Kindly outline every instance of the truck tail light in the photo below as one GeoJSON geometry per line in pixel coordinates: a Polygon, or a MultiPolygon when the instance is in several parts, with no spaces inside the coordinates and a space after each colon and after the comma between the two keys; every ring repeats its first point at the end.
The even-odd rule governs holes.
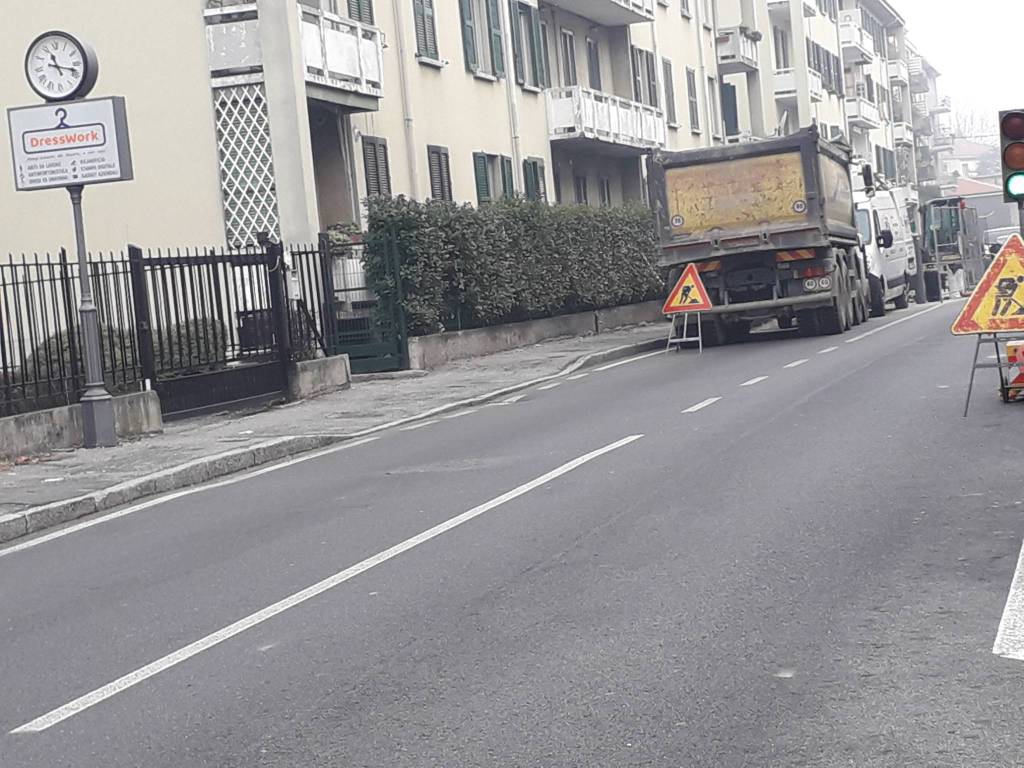
{"type": "Polygon", "coordinates": [[[719,260],[698,263],[698,272],[704,273],[718,271],[721,266],[721,261],[719,260]]]}
{"type": "Polygon", "coordinates": [[[825,276],[828,273],[824,266],[812,266],[799,271],[799,276],[803,278],[816,278],[825,276]]]}

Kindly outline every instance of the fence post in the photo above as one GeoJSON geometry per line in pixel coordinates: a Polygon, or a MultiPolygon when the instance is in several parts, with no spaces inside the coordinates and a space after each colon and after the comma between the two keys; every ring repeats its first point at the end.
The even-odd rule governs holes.
{"type": "Polygon", "coordinates": [[[266,258],[272,314],[274,322],[274,329],[280,361],[286,372],[291,359],[291,346],[288,302],[286,292],[284,269],[284,246],[279,243],[272,243],[267,245],[266,258]]]}
{"type": "Polygon", "coordinates": [[[395,282],[395,289],[393,315],[396,326],[395,330],[398,338],[399,346],[400,368],[404,370],[409,368],[409,348],[407,328],[404,306],[404,300],[401,273],[401,259],[398,246],[396,229],[393,224],[389,229],[388,240],[388,245],[390,252],[390,267],[393,271],[395,282]]]}
{"type": "Polygon", "coordinates": [[[146,280],[142,248],[129,244],[128,251],[135,325],[139,352],[141,374],[148,390],[156,382],[156,371],[148,288],[146,280]]]}
{"type": "Polygon", "coordinates": [[[336,354],[337,343],[335,303],[334,260],[330,244],[330,236],[326,233],[319,233],[318,238],[318,246],[320,263],[322,299],[320,308],[327,356],[336,354]]]}
{"type": "Polygon", "coordinates": [[[72,292],[72,286],[73,280],[69,272],[66,248],[60,248],[60,270],[64,310],[66,321],[66,330],[69,348],[69,363],[72,388],[76,395],[80,388],[79,377],[79,364],[82,363],[82,370],[84,373],[84,363],[79,359],[77,347],[77,332],[76,325],[77,311],[72,292]]]}

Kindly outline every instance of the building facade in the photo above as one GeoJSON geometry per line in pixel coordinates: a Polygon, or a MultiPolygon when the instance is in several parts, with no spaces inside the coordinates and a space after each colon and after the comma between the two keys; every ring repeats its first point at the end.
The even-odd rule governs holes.
{"type": "MultiPolygon", "coordinates": [[[[724,139],[716,49],[717,9],[714,0],[179,0],[172,9],[119,0],[81,7],[58,0],[43,0],[11,11],[0,33],[0,104],[6,107],[38,102],[20,73],[24,52],[35,35],[57,27],[89,41],[100,55],[101,75],[94,94],[126,96],[135,165],[135,181],[85,191],[91,248],[118,249],[131,240],[147,247],[188,243],[245,245],[266,233],[289,242],[309,242],[335,223],[363,223],[366,196],[388,194],[479,203],[514,194],[566,203],[613,205],[645,199],[644,156],[654,150],[709,146],[724,139]],[[159,35],[133,33],[157,24],[159,35]]],[[[0,209],[10,213],[0,250],[49,250],[73,242],[65,192],[14,193],[12,177],[0,178],[0,209]]]]}

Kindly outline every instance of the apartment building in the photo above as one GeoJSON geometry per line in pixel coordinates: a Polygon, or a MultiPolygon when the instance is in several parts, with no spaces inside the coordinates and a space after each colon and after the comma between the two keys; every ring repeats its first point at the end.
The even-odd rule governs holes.
{"type": "MultiPolygon", "coordinates": [[[[643,156],[654,150],[709,146],[724,139],[716,49],[715,0],[185,0],[157,8],[130,0],[106,0],[83,7],[60,0],[42,0],[10,10],[0,31],[0,105],[11,106],[39,102],[19,74],[25,49],[39,32],[59,27],[92,43],[101,59],[101,76],[94,93],[127,97],[136,180],[86,191],[86,209],[103,207],[103,215],[89,218],[91,246],[117,249],[130,240],[145,245],[251,243],[263,232],[291,242],[309,241],[330,224],[364,221],[363,199],[372,194],[399,194],[480,204],[511,194],[566,203],[613,205],[645,199],[643,156]]],[[[72,242],[65,192],[14,193],[13,179],[0,177],[0,207],[6,214],[1,250],[54,248],[72,242]]]]}
{"type": "Polygon", "coordinates": [[[913,124],[916,140],[916,163],[919,186],[932,197],[939,196],[941,185],[949,179],[945,178],[943,159],[952,153],[954,146],[953,133],[950,125],[951,99],[940,95],[938,84],[940,73],[921,53],[912,43],[907,45],[913,124]]]}

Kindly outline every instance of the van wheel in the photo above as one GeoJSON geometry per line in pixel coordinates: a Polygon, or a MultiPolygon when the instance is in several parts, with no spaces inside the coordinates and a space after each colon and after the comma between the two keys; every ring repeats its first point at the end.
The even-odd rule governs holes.
{"type": "Polygon", "coordinates": [[[798,332],[801,337],[811,337],[820,335],[821,331],[820,329],[818,312],[814,309],[800,310],[797,313],[798,332]]]}
{"type": "Polygon", "coordinates": [[[894,301],[894,305],[896,309],[901,310],[907,309],[909,307],[910,289],[909,277],[905,275],[904,280],[903,291],[894,301]]]}
{"type": "Polygon", "coordinates": [[[880,278],[873,275],[869,275],[870,303],[871,317],[884,317],[886,313],[884,291],[884,287],[880,278]]]}

